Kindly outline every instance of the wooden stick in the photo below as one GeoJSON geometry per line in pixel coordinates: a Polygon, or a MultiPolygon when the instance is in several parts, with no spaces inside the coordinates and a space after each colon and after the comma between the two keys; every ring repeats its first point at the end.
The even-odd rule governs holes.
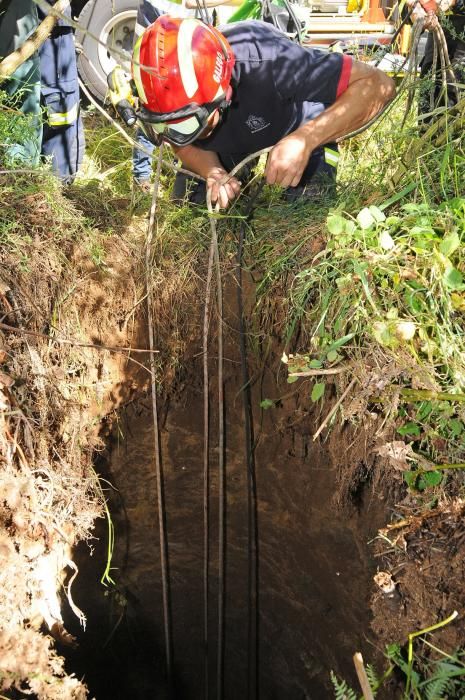
{"type": "Polygon", "coordinates": [[[364,700],[374,700],[374,696],[370,686],[367,674],[365,669],[362,655],[360,652],[356,652],[353,657],[353,660],[358,679],[363,693],[364,700]]]}
{"type": "Polygon", "coordinates": [[[58,0],[53,6],[49,8],[49,13],[29,38],[16,50],[10,54],[0,62],[0,84],[12,76],[19,66],[29,59],[40,47],[46,41],[54,27],[57,21],[58,15],[53,14],[56,12],[62,13],[70,6],[70,0],[58,0]]]}
{"type": "Polygon", "coordinates": [[[340,374],[352,368],[348,366],[344,366],[342,367],[337,367],[325,369],[311,369],[295,372],[289,372],[288,376],[293,377],[305,377],[310,376],[331,375],[340,374]]]}
{"type": "Polygon", "coordinates": [[[356,382],[358,380],[354,377],[341,396],[332,408],[320,426],[313,436],[313,441],[317,440],[316,439],[329,422],[336,411],[356,382]]]}

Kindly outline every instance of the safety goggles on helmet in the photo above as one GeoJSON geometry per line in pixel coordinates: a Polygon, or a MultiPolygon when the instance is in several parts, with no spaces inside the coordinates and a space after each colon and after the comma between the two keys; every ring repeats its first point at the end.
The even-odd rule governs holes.
{"type": "Polygon", "coordinates": [[[151,142],[158,146],[163,139],[179,147],[193,143],[207,127],[209,118],[216,109],[222,111],[229,105],[229,101],[223,98],[204,105],[192,103],[175,112],[167,113],[157,113],[143,108],[136,114],[141,122],[144,131],[151,142]]]}

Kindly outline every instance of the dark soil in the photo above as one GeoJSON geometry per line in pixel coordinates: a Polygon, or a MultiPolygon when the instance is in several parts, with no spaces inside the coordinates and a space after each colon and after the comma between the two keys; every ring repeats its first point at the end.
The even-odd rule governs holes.
{"type": "MultiPolygon", "coordinates": [[[[450,503],[450,509],[410,519],[416,507],[413,499],[396,506],[406,493],[372,454],[375,429],[363,428],[347,425],[324,432],[316,443],[311,439],[336,397],[328,385],[323,406],[310,403],[311,379],[287,385],[279,341],[274,341],[275,352],[249,351],[256,450],[259,546],[259,697],[265,700],[321,700],[334,697],[329,678],[330,669],[357,688],[352,662],[353,652],[362,651],[365,661],[382,668],[385,643],[406,641],[408,633],[441,620],[464,602],[462,502],[450,503]],[[399,598],[394,606],[377,590],[372,578],[379,569],[390,572],[398,583],[399,598]],[[379,538],[367,547],[396,512],[405,514],[407,527],[387,533],[394,546],[379,538]],[[274,407],[262,411],[259,403],[265,398],[274,399],[274,407]]],[[[89,559],[87,548],[81,552],[81,590],[76,589],[77,604],[88,613],[89,625],[84,635],[71,620],[66,623],[79,638],[80,650],[68,656],[71,670],[84,675],[95,700],[165,698],[163,621],[151,398],[137,389],[131,376],[132,400],[103,428],[108,446],[99,463],[100,472],[115,486],[107,492],[116,533],[113,576],[117,586],[106,589],[97,581],[105,565],[106,527],[103,522],[94,558],[89,559]]],[[[191,342],[179,364],[183,368],[160,400],[161,440],[166,493],[173,619],[176,699],[197,700],[205,693],[202,615],[203,517],[203,419],[201,333],[201,303],[189,323],[191,342]]],[[[240,368],[238,321],[234,303],[235,289],[228,288],[225,299],[231,300],[225,319],[225,393],[227,489],[227,553],[225,699],[247,698],[247,479],[241,390],[244,384],[240,368]]],[[[213,330],[210,351],[211,394],[211,546],[209,656],[210,697],[216,696],[218,524],[216,344],[213,330]]],[[[462,623],[456,622],[434,637],[448,651],[465,642],[462,623]]],[[[394,679],[382,698],[402,697],[394,679]]],[[[139,346],[144,347],[143,332],[137,332],[139,346]]]]}
{"type": "MultiPolygon", "coordinates": [[[[267,700],[296,700],[332,697],[329,673],[331,669],[355,683],[351,656],[357,649],[373,660],[369,602],[376,565],[365,544],[387,519],[386,504],[371,492],[365,469],[365,488],[357,487],[357,507],[350,512],[336,507],[338,475],[343,464],[349,465],[351,445],[359,466],[363,461],[363,449],[353,444],[367,441],[350,429],[332,433],[330,445],[312,441],[312,434],[330,407],[330,400],[321,411],[312,409],[310,381],[289,386],[280,357],[269,355],[263,372],[258,358],[250,353],[257,473],[259,546],[259,696],[267,700]],[[260,410],[260,401],[267,397],[277,400],[274,409],[260,410]]],[[[92,694],[98,699],[164,697],[163,664],[163,630],[151,399],[142,397],[121,411],[110,432],[106,462],[100,466],[117,491],[108,491],[116,536],[115,567],[116,589],[104,591],[97,581],[106,553],[91,561],[86,553],[80,566],[87,581],[80,602],[88,610],[89,628],[80,638],[81,650],[71,665],[84,671],[92,694]]],[[[162,449],[165,478],[173,610],[176,698],[196,699],[203,696],[204,651],[202,646],[203,466],[202,365],[199,340],[191,346],[183,363],[184,373],[162,404],[162,449]]],[[[225,371],[227,501],[227,565],[225,697],[236,700],[247,696],[247,486],[237,319],[233,307],[226,318],[225,371]]],[[[211,522],[210,691],[215,696],[217,621],[217,444],[216,361],[211,362],[211,522]]]]}
{"type": "MultiPolygon", "coordinates": [[[[372,626],[380,642],[405,641],[409,633],[423,629],[450,616],[454,611],[463,612],[465,605],[465,592],[463,584],[465,572],[465,528],[463,519],[465,505],[461,499],[455,499],[439,507],[418,509],[397,523],[404,523],[403,527],[382,531],[394,545],[385,540],[378,540],[375,547],[380,568],[393,574],[399,594],[394,607],[381,593],[375,596],[373,602],[374,616],[372,626]]],[[[465,645],[465,626],[460,618],[434,633],[434,645],[449,652],[465,645]]]]}

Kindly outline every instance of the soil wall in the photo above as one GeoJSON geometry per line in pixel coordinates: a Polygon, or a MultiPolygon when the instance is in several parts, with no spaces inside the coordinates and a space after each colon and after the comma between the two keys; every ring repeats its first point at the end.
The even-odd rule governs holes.
{"type": "MultiPolygon", "coordinates": [[[[337,474],[346,459],[345,452],[353,434],[333,433],[330,445],[311,438],[322,417],[311,407],[309,383],[287,384],[278,351],[264,362],[249,352],[256,445],[259,546],[259,696],[267,700],[323,699],[332,697],[329,670],[353,679],[351,655],[359,649],[373,659],[369,625],[369,600],[376,563],[369,559],[367,542],[386,520],[386,505],[363,487],[357,512],[348,514],[335,507],[337,474]],[[264,396],[276,399],[275,407],[264,411],[259,406],[264,396]]],[[[88,608],[89,627],[72,662],[74,670],[81,668],[96,699],[165,697],[162,600],[161,594],[151,398],[144,394],[122,409],[112,424],[99,469],[115,488],[108,492],[117,541],[114,558],[116,589],[104,590],[98,581],[106,537],[103,524],[95,557],[88,559],[88,550],[83,551],[80,567],[86,581],[80,592],[88,608]]],[[[160,412],[163,464],[165,479],[173,615],[176,697],[197,700],[203,696],[202,593],[203,542],[203,422],[201,334],[184,357],[182,375],[163,399],[160,412]]],[[[243,383],[240,366],[237,316],[232,303],[225,320],[225,391],[227,497],[227,552],[225,698],[233,700],[247,696],[247,479],[241,390],[243,383]]],[[[218,522],[216,347],[211,343],[211,465],[210,692],[215,698],[218,522]]]]}

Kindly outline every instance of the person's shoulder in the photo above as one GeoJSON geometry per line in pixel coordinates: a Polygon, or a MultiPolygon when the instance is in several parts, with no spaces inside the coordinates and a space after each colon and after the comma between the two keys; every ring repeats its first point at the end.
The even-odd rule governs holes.
{"type": "Polygon", "coordinates": [[[244,20],[219,27],[220,31],[224,34],[234,51],[238,59],[238,53],[245,58],[261,60],[271,59],[276,53],[277,46],[283,42],[289,42],[288,38],[280,32],[271,24],[256,20],[244,20]]]}

